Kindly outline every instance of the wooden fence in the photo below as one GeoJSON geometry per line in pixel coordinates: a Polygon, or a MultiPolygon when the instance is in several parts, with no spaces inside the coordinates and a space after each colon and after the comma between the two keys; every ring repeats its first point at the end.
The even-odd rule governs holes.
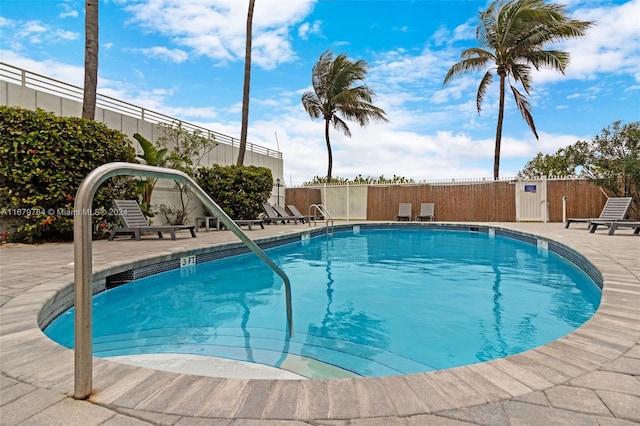
{"type": "MultiPolygon", "coordinates": [[[[366,199],[366,220],[379,221],[395,220],[399,203],[412,203],[412,215],[416,216],[419,212],[421,202],[430,202],[435,204],[435,220],[440,221],[471,222],[516,222],[516,186],[514,182],[505,181],[487,182],[452,184],[378,185],[368,186],[366,199]]],[[[547,180],[547,191],[548,217],[550,222],[561,222],[563,218],[563,197],[566,197],[566,217],[583,218],[599,217],[607,198],[600,188],[585,180],[570,179],[572,180],[547,180]]],[[[293,204],[302,212],[307,212],[311,204],[322,203],[323,188],[304,188],[287,188],[285,195],[286,204],[293,204]]],[[[635,216],[635,211],[630,215],[635,216]]]]}

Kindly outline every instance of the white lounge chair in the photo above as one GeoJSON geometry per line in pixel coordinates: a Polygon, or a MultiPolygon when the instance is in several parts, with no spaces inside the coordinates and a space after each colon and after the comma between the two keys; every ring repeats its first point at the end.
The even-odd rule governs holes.
{"type": "Polygon", "coordinates": [[[590,222],[590,226],[591,224],[590,233],[595,233],[596,229],[600,226],[608,226],[609,228],[608,234],[613,235],[618,228],[627,227],[634,228],[634,234],[640,234],[640,221],[612,221],[594,220],[590,222]]]}
{"type": "Polygon", "coordinates": [[[399,210],[397,215],[396,216],[396,220],[400,220],[405,219],[409,221],[411,221],[412,217],[412,203],[400,203],[399,206],[399,210]]]}
{"type": "Polygon", "coordinates": [[[433,221],[435,220],[434,211],[434,203],[421,203],[420,213],[416,217],[417,220],[421,221],[424,219],[430,219],[428,220],[433,221]]]}

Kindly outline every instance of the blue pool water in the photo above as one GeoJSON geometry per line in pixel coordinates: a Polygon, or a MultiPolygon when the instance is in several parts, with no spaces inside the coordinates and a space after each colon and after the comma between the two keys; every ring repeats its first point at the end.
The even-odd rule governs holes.
{"type": "MultiPolygon", "coordinates": [[[[318,237],[266,250],[291,279],[295,336],[289,339],[286,327],[284,283],[253,254],[236,256],[154,275],[102,292],[93,298],[94,355],[100,357],[155,353],[180,353],[218,356],[275,366],[313,377],[381,376],[430,371],[495,359],[537,347],[569,333],[591,317],[600,303],[600,289],[581,269],[553,252],[510,238],[466,231],[400,229],[365,229],[318,237]]],[[[54,320],[44,331],[51,339],[73,348],[73,308],[54,320]]]]}

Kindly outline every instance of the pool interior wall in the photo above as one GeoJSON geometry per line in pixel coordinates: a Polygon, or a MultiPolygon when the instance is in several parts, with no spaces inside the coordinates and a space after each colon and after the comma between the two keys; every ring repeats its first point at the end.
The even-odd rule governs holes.
{"type": "MultiPolygon", "coordinates": [[[[440,224],[394,223],[388,224],[337,225],[333,228],[333,232],[347,231],[355,228],[364,229],[387,229],[400,227],[414,229],[434,228],[444,230],[476,232],[507,237],[537,246],[541,246],[561,256],[570,261],[582,270],[602,289],[603,279],[599,271],[581,255],[570,249],[556,242],[530,235],[488,226],[440,224]]],[[[170,259],[148,259],[142,264],[138,262],[125,270],[108,275],[102,279],[94,277],[94,294],[142,278],[181,267],[181,258],[196,256],[194,264],[198,264],[251,252],[241,242],[192,251],[177,253],[170,259]]],[[[297,235],[288,235],[284,237],[275,237],[257,244],[264,250],[329,233],[326,227],[303,232],[297,235]]],[[[49,321],[40,321],[40,328],[44,328],[56,317],[73,305],[72,297],[73,293],[72,288],[69,293],[61,296],[64,308],[60,310],[54,309],[53,318],[49,315],[44,315],[49,321]]]]}

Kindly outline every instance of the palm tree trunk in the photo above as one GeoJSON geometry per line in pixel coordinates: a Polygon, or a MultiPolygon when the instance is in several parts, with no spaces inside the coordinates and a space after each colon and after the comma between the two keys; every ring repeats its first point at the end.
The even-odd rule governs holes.
{"type": "Polygon", "coordinates": [[[499,176],[500,155],[502,131],[504,114],[505,92],[505,87],[506,73],[499,68],[498,73],[500,77],[499,100],[499,112],[496,131],[495,149],[494,156],[494,180],[498,180],[499,176]]]}
{"type": "Polygon", "coordinates": [[[98,19],[98,0],[85,0],[85,53],[84,76],[84,90],[83,97],[82,118],[95,120],[96,98],[98,71],[98,51],[99,47],[98,36],[99,32],[98,19]]]}
{"type": "Polygon", "coordinates": [[[241,131],[239,151],[237,161],[237,166],[242,166],[244,162],[244,158],[246,149],[248,126],[249,105],[250,91],[251,63],[252,35],[252,22],[254,10],[255,0],[249,0],[246,29],[246,45],[245,56],[244,79],[243,98],[241,131]]]}
{"type": "Polygon", "coordinates": [[[332,166],[332,153],[329,135],[330,123],[330,119],[325,119],[325,137],[328,155],[328,163],[327,180],[327,184],[331,184],[332,166]]]}

